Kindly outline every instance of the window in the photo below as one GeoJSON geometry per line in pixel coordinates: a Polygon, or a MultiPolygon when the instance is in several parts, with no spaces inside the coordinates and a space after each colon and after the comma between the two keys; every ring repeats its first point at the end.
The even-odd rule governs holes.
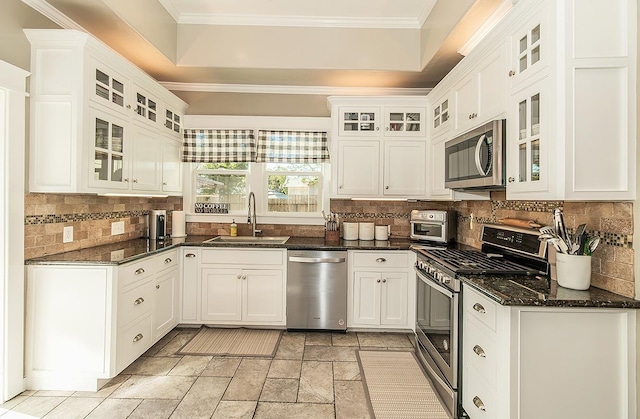
{"type": "Polygon", "coordinates": [[[265,176],[267,183],[267,212],[317,213],[321,211],[322,203],[322,165],[318,163],[290,164],[283,163],[265,163],[265,176]]]}
{"type": "Polygon", "coordinates": [[[218,213],[222,213],[237,212],[246,208],[247,190],[247,178],[250,173],[248,162],[241,162],[237,163],[198,163],[195,170],[195,197],[194,201],[196,208],[206,208],[207,210],[195,212],[218,213]],[[204,207],[198,204],[208,204],[215,204],[204,207]]]}

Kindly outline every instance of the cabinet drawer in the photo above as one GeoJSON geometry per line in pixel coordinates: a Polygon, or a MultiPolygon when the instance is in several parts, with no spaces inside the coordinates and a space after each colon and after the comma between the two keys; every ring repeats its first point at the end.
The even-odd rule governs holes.
{"type": "Polygon", "coordinates": [[[282,265],[284,262],[283,251],[279,250],[270,250],[238,249],[228,250],[230,249],[208,249],[202,251],[202,263],[228,264],[239,265],[282,265]]]}
{"type": "Polygon", "coordinates": [[[148,280],[140,283],[124,292],[119,295],[118,300],[118,325],[123,326],[142,317],[146,314],[151,312],[153,306],[154,288],[154,283],[150,277],[148,280]]]}
{"type": "Polygon", "coordinates": [[[179,250],[175,249],[170,251],[164,252],[160,254],[155,257],[155,268],[157,273],[170,268],[177,267],[178,265],[178,251],[179,250]]]}
{"type": "Polygon", "coordinates": [[[463,406],[470,418],[477,419],[493,419],[499,417],[499,407],[497,403],[495,388],[483,379],[480,373],[471,366],[465,366],[465,372],[468,379],[465,381],[466,387],[463,392],[463,406]]]}
{"type": "Polygon", "coordinates": [[[353,262],[352,260],[353,267],[382,268],[408,268],[409,260],[409,255],[405,252],[380,252],[372,251],[370,252],[353,252],[353,262]]]}
{"type": "Polygon", "coordinates": [[[463,365],[473,366],[490,384],[497,386],[497,371],[498,367],[497,360],[498,356],[497,349],[497,345],[494,339],[496,334],[472,319],[465,321],[463,345],[463,365]]]}
{"type": "Polygon", "coordinates": [[[148,257],[124,265],[119,268],[119,285],[121,289],[130,285],[153,274],[154,272],[154,258],[148,257]]]}
{"type": "Polygon", "coordinates": [[[116,364],[119,372],[149,349],[153,343],[153,329],[152,316],[149,315],[120,332],[118,336],[116,364]]]}
{"type": "MultiPolygon", "coordinates": [[[[473,291],[471,292],[466,292],[463,299],[465,310],[465,314],[469,315],[478,320],[494,331],[496,330],[497,303],[496,303],[481,295],[473,291]]],[[[465,289],[469,291],[469,288],[465,289]]]]}

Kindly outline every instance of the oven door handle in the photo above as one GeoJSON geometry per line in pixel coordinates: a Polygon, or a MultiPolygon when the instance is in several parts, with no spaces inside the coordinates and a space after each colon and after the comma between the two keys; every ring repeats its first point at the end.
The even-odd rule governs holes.
{"type": "Polygon", "coordinates": [[[446,295],[449,298],[453,298],[453,293],[438,283],[426,277],[423,273],[416,269],[416,273],[420,279],[421,280],[427,285],[433,288],[442,294],[446,295]]]}

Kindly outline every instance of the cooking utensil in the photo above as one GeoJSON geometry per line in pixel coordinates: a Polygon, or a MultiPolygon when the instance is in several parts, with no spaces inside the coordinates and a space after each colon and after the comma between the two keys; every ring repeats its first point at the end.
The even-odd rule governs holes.
{"type": "Polygon", "coordinates": [[[525,228],[539,228],[542,226],[534,221],[518,219],[506,218],[504,219],[499,220],[500,223],[513,226],[525,228]]]}
{"type": "Polygon", "coordinates": [[[556,231],[553,226],[544,226],[539,229],[539,230],[541,234],[548,234],[554,236],[554,237],[557,236],[556,231]]]}
{"type": "Polygon", "coordinates": [[[600,241],[600,237],[596,237],[594,238],[588,242],[587,249],[588,255],[592,255],[593,253],[596,249],[600,241]]]}
{"type": "Polygon", "coordinates": [[[575,243],[579,243],[579,239],[581,235],[585,232],[586,226],[586,224],[580,224],[577,228],[575,233],[573,242],[575,243]]]}

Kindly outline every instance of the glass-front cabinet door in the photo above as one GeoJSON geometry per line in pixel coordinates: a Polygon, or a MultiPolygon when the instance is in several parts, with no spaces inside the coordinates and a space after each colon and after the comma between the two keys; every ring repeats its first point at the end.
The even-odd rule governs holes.
{"type": "Polygon", "coordinates": [[[343,136],[378,136],[380,133],[380,127],[382,123],[380,116],[380,108],[374,107],[340,107],[339,116],[339,134],[343,136]]]}
{"type": "Polygon", "coordinates": [[[540,71],[547,66],[550,57],[552,53],[549,49],[551,45],[546,41],[549,37],[547,22],[547,8],[543,7],[539,12],[536,17],[530,20],[516,31],[510,38],[512,59],[509,71],[509,76],[511,83],[511,87],[515,87],[527,79],[535,75],[540,71]]]}
{"type": "Polygon", "coordinates": [[[159,101],[143,89],[134,84],[134,91],[135,113],[136,119],[149,124],[153,126],[157,126],[160,118],[159,111],[159,101]]]}
{"type": "Polygon", "coordinates": [[[125,77],[119,74],[107,66],[94,59],[92,69],[92,75],[95,87],[90,94],[90,98],[96,102],[102,105],[123,113],[130,109],[131,105],[126,102],[126,95],[129,94],[128,89],[128,82],[125,77]]]}
{"type": "Polygon", "coordinates": [[[425,108],[402,108],[384,107],[385,125],[385,136],[400,136],[404,137],[411,136],[425,136],[425,108]]]}
{"type": "Polygon", "coordinates": [[[126,121],[116,117],[106,112],[100,112],[95,109],[91,109],[90,114],[91,121],[90,126],[91,134],[93,135],[91,153],[91,163],[92,167],[89,185],[94,187],[124,189],[129,187],[127,160],[125,153],[129,131],[126,121]]]}
{"type": "Polygon", "coordinates": [[[522,192],[549,191],[549,181],[550,177],[549,168],[550,139],[548,137],[548,114],[549,110],[547,85],[548,79],[546,78],[513,95],[510,102],[509,135],[507,142],[507,188],[508,194],[522,192]]]}
{"type": "Polygon", "coordinates": [[[165,110],[165,114],[164,127],[174,135],[179,137],[181,133],[182,125],[182,119],[181,115],[171,109],[167,108],[165,110]]]}

